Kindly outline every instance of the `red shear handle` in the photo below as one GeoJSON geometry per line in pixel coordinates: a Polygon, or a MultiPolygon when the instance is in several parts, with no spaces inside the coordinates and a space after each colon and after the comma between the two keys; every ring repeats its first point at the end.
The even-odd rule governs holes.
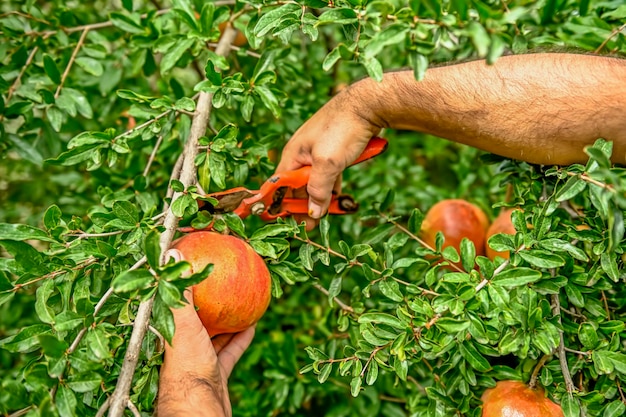
{"type": "Polygon", "coordinates": [[[377,156],[385,151],[388,145],[388,140],[378,137],[374,137],[369,141],[364,150],[361,154],[351,165],[355,165],[362,162],[377,156]]]}

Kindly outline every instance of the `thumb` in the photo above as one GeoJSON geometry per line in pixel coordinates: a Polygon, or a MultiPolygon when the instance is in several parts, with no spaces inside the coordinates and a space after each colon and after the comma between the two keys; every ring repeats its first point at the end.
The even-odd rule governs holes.
{"type": "Polygon", "coordinates": [[[341,163],[337,161],[329,159],[314,160],[311,169],[307,189],[309,196],[308,215],[314,219],[319,219],[325,214],[328,209],[333,189],[345,166],[345,163],[341,163]]]}

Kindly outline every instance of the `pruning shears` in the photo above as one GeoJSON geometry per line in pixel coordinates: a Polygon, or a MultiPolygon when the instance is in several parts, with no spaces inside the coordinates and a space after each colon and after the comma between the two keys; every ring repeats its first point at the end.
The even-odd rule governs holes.
{"type": "MultiPolygon", "coordinates": [[[[267,222],[280,217],[284,217],[296,214],[308,214],[308,199],[286,197],[288,192],[308,185],[311,167],[306,165],[296,170],[283,172],[275,174],[262,184],[258,190],[252,190],[242,187],[237,187],[221,192],[213,193],[206,196],[216,199],[218,203],[211,207],[210,203],[206,209],[213,214],[233,213],[242,218],[252,215],[256,215],[267,222]]],[[[358,203],[349,195],[332,195],[328,213],[333,214],[345,214],[354,213],[358,208],[358,203]]],[[[362,153],[351,165],[354,165],[374,157],[384,152],[388,143],[386,139],[375,137],[370,140],[362,153]]]]}

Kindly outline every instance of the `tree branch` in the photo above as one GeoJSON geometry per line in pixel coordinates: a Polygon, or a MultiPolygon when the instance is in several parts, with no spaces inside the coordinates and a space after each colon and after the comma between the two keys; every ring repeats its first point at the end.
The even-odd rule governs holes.
{"type": "MultiPolygon", "coordinates": [[[[109,412],[109,417],[123,417],[124,412],[128,405],[130,388],[138,360],[142,342],[148,329],[154,298],[141,302],[134,324],[133,329],[116,387],[111,397],[109,412]]],[[[196,172],[195,159],[199,138],[205,135],[212,104],[212,93],[201,92],[199,96],[188,140],[183,151],[183,161],[179,179],[185,187],[192,185],[195,180],[196,172]]],[[[170,246],[176,231],[179,219],[169,209],[164,221],[165,231],[161,234],[160,243],[163,255],[162,262],[166,261],[163,256],[170,246]]],[[[236,35],[236,30],[227,27],[221,38],[215,53],[226,56],[236,35]]],[[[174,193],[173,201],[180,197],[182,193],[174,193]]]]}
{"type": "Polygon", "coordinates": [[[9,89],[7,95],[6,103],[8,104],[15,90],[17,89],[26,70],[32,62],[38,50],[38,46],[35,46],[28,57],[21,69],[20,72],[9,89]]]}
{"type": "Polygon", "coordinates": [[[85,28],[82,33],[76,46],[64,71],[62,75],[61,81],[56,90],[54,97],[56,100],[60,94],[66,79],[72,67],[77,55],[83,44],[89,31],[89,28],[85,28]]]}

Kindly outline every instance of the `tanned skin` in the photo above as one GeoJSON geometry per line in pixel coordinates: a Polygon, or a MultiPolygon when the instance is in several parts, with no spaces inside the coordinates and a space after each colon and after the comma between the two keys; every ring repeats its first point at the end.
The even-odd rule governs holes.
{"type": "Polygon", "coordinates": [[[300,128],[284,148],[277,172],[296,169],[307,164],[312,166],[308,187],[310,216],[316,220],[326,211],[332,191],[342,172],[362,151],[370,138],[385,128],[419,131],[462,143],[496,154],[533,163],[562,165],[587,161],[583,149],[601,137],[614,143],[613,161],[619,163],[626,163],[626,61],[614,58],[571,54],[531,54],[501,57],[492,65],[477,61],[429,69],[423,81],[417,82],[410,71],[386,73],[381,83],[366,78],[352,85],[329,101],[300,128]]]}
{"type": "Polygon", "coordinates": [[[184,297],[191,302],[184,307],[172,310],[176,327],[172,345],[166,344],[163,366],[161,367],[157,408],[158,417],[198,416],[203,417],[231,417],[232,412],[227,383],[229,377],[235,365],[252,341],[255,331],[254,326],[238,334],[220,335],[211,339],[194,309],[192,292],[188,288],[184,297]]]}

